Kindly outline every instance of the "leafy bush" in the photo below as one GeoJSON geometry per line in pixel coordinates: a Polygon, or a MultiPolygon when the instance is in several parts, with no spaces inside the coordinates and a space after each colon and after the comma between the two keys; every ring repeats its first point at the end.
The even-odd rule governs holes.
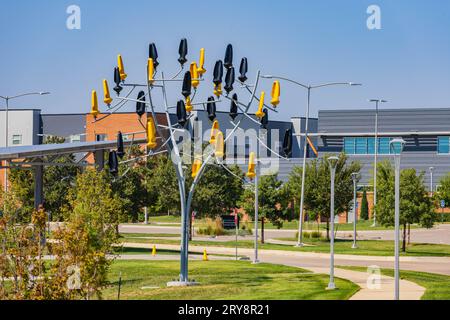
{"type": "MultiPolygon", "coordinates": [[[[303,233],[303,239],[323,239],[322,234],[321,232],[317,231],[313,231],[309,232],[305,231],[303,233]]],[[[298,239],[298,232],[296,232],[295,239],[298,239]]]]}

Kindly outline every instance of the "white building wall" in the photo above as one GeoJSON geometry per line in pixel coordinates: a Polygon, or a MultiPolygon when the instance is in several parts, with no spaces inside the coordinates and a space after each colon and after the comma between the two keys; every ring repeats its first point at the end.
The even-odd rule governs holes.
{"type": "MultiPolygon", "coordinates": [[[[13,109],[8,111],[8,146],[23,146],[37,144],[39,143],[40,117],[40,110],[15,110],[13,109]],[[18,141],[20,136],[20,144],[13,144],[14,140],[18,141]],[[15,135],[17,139],[14,139],[15,135]]],[[[6,110],[0,110],[0,147],[6,147],[6,110]]]]}

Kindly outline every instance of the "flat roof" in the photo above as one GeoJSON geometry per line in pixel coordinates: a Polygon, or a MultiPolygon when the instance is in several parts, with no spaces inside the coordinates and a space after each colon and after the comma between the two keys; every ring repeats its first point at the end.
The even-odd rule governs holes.
{"type": "MultiPolygon", "coordinates": [[[[48,144],[24,146],[6,147],[8,148],[0,148],[0,160],[6,160],[21,159],[41,157],[53,155],[66,154],[79,153],[92,152],[100,150],[108,150],[116,147],[117,142],[115,141],[82,142],[55,144],[48,144]]],[[[143,138],[132,141],[124,141],[124,145],[129,145],[133,143],[140,144],[145,143],[146,139],[143,138]]]]}
{"type": "MultiPolygon", "coordinates": [[[[414,112],[421,111],[425,112],[442,111],[450,111],[450,107],[432,108],[423,107],[417,108],[389,108],[379,107],[378,113],[387,112],[414,112]]],[[[375,108],[367,107],[368,108],[354,109],[325,109],[317,111],[320,113],[331,112],[351,113],[358,112],[358,113],[363,112],[368,112],[373,113],[375,112],[375,108]]]]}

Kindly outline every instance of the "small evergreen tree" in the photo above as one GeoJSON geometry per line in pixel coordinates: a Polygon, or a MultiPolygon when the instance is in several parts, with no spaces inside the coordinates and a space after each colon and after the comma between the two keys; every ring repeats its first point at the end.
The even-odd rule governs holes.
{"type": "Polygon", "coordinates": [[[367,196],[367,192],[365,188],[363,191],[363,193],[361,203],[360,219],[363,220],[368,220],[369,218],[369,210],[367,196]]]}

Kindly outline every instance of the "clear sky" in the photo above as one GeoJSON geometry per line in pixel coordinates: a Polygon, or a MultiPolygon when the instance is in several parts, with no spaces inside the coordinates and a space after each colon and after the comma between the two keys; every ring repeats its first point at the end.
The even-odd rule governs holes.
{"type": "MultiPolygon", "coordinates": [[[[316,116],[319,109],[344,109],[371,108],[368,98],[380,97],[390,101],[384,108],[427,107],[450,107],[450,1],[402,0],[314,0],[276,1],[254,0],[199,1],[99,0],[4,0],[0,8],[0,95],[13,95],[30,91],[51,90],[51,96],[23,98],[11,102],[11,108],[40,108],[46,113],[71,113],[88,112],[90,105],[90,90],[97,89],[101,93],[101,80],[106,77],[111,84],[117,54],[122,53],[129,82],[144,82],[149,42],[156,42],[161,64],[160,69],[171,75],[178,70],[178,46],[180,38],[187,37],[189,46],[188,61],[198,60],[199,48],[206,47],[206,67],[211,73],[215,61],[223,58],[226,45],[232,42],[235,53],[234,63],[237,69],[242,55],[249,59],[249,76],[251,82],[258,68],[265,74],[281,75],[306,83],[313,84],[332,81],[350,81],[363,83],[364,87],[347,87],[329,88],[314,92],[312,98],[312,115],[316,116]],[[381,30],[368,30],[366,22],[368,5],[377,4],[381,10],[381,30]],[[67,7],[74,4],[81,8],[81,30],[66,29],[67,7]]],[[[297,87],[282,83],[280,113],[272,117],[286,120],[290,117],[305,115],[305,91],[297,87]]],[[[210,73],[200,87],[200,99],[213,94],[210,73]]],[[[179,97],[179,87],[173,86],[169,97],[173,105],[179,97]]],[[[218,105],[218,110],[228,110],[228,102],[218,105]]],[[[267,80],[261,88],[270,91],[271,82],[267,80]]],[[[237,90],[241,97],[247,96],[242,90],[237,90]]],[[[133,110],[135,106],[131,104],[124,110],[133,110]]],[[[5,106],[0,99],[0,108],[5,106]]]]}

